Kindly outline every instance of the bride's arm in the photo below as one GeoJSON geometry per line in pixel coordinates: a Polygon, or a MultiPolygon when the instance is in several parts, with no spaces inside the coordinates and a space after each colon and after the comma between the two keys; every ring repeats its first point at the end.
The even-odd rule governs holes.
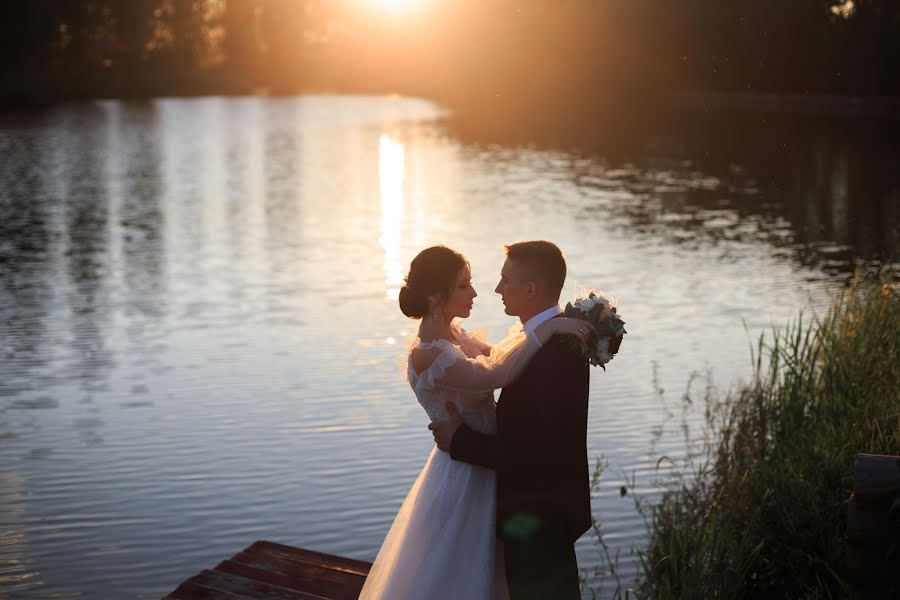
{"type": "Polygon", "coordinates": [[[492,346],[477,330],[474,332],[470,332],[460,327],[455,330],[455,333],[458,339],[463,338],[475,347],[479,353],[485,356],[490,356],[491,352],[492,346]]]}
{"type": "Polygon", "coordinates": [[[430,365],[433,360],[442,360],[433,378],[435,384],[450,389],[469,392],[477,392],[490,391],[504,387],[516,379],[537,351],[555,334],[573,334],[586,341],[592,330],[587,323],[575,319],[557,318],[547,321],[537,328],[534,336],[521,333],[508,337],[491,348],[490,356],[467,357],[461,351],[457,351],[452,363],[434,355],[430,357],[413,356],[414,367],[419,371],[424,359],[430,365]]]}
{"type": "Polygon", "coordinates": [[[533,331],[542,347],[552,336],[569,334],[574,335],[580,339],[583,343],[587,343],[591,335],[596,331],[593,325],[588,322],[577,319],[564,317],[559,317],[546,320],[533,331]]]}
{"type": "Polygon", "coordinates": [[[502,387],[515,379],[528,362],[540,348],[535,340],[523,334],[519,334],[516,338],[504,340],[504,350],[503,355],[468,357],[457,347],[452,350],[437,348],[426,350],[414,350],[412,356],[413,368],[418,372],[431,378],[434,385],[448,389],[472,393],[492,391],[502,387]]]}

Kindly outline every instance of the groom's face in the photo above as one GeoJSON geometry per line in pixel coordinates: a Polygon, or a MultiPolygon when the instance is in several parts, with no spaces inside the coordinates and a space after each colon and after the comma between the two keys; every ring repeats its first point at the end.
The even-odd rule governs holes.
{"type": "Polygon", "coordinates": [[[506,314],[513,316],[518,316],[526,310],[530,301],[529,289],[534,285],[529,279],[524,269],[513,260],[507,258],[501,270],[501,278],[495,290],[496,293],[500,294],[504,305],[506,314]]]}

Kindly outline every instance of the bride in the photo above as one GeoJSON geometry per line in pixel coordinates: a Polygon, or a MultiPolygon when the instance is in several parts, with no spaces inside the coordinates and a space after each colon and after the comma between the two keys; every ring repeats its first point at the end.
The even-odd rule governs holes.
{"type": "MultiPolygon", "coordinates": [[[[483,600],[508,598],[501,546],[495,538],[496,494],[494,470],[452,460],[448,454],[435,447],[404,501],[375,560],[359,596],[360,600],[459,599],[483,600]]],[[[414,258],[399,297],[400,309],[406,316],[422,320],[407,359],[407,380],[431,421],[447,419],[447,403],[454,403],[466,424],[482,433],[496,433],[494,391],[513,381],[545,342],[555,334],[574,334],[585,343],[584,321],[555,317],[540,325],[533,334],[515,333],[493,346],[453,324],[453,319],[469,317],[477,293],[472,286],[470,266],[462,255],[442,245],[425,249],[414,258]]]]}

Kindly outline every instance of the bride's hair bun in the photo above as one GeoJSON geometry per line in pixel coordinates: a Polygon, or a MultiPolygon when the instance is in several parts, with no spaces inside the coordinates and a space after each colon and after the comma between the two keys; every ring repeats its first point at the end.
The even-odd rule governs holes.
{"type": "Polygon", "coordinates": [[[428,308],[427,297],[417,294],[415,289],[406,284],[400,289],[399,298],[399,303],[401,311],[408,317],[417,319],[423,317],[428,308]]]}
{"type": "Polygon", "coordinates": [[[399,297],[400,308],[404,315],[414,319],[422,318],[428,310],[428,298],[437,293],[444,299],[448,298],[456,282],[459,273],[468,263],[464,256],[457,252],[444,246],[433,246],[422,251],[415,257],[411,263],[409,272],[405,279],[406,283],[400,290],[399,297]]]}

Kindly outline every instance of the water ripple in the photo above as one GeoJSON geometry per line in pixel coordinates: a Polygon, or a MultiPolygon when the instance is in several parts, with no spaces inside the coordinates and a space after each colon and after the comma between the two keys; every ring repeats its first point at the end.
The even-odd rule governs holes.
{"type": "MultiPolygon", "coordinates": [[[[397,311],[395,280],[420,248],[444,242],[469,256],[478,297],[470,324],[489,328],[495,342],[511,324],[493,294],[505,241],[553,238],[568,255],[570,280],[615,291],[630,327],[622,352],[606,371],[591,371],[590,457],[603,455],[609,463],[592,502],[626,580],[637,574],[633,547],[646,542],[646,526],[634,507],[635,494],[653,500],[662,492],[670,466],[656,462],[664,453],[679,461],[702,424],[701,406],[681,401],[691,373],[709,371],[721,390],[751,371],[749,348],[757,336],[791,320],[801,308],[824,311],[831,291],[841,286],[853,254],[877,258],[866,207],[819,205],[821,196],[794,199],[774,189],[755,163],[712,170],[690,157],[619,160],[558,150],[465,144],[446,133],[440,108],[421,100],[372,97],[308,96],[297,98],[176,99],[67,105],[36,116],[26,125],[0,125],[0,211],[0,326],[0,596],[21,598],[80,597],[153,598],[260,538],[371,560],[433,444],[425,416],[403,378],[402,353],[416,326],[397,311]],[[404,152],[394,171],[379,171],[381,141],[385,137],[404,152]]],[[[606,561],[588,535],[576,546],[582,566],[593,573],[606,561]]],[[[608,573],[591,577],[609,590],[608,573]]],[[[886,201],[874,191],[876,209],[886,201]]]]}

